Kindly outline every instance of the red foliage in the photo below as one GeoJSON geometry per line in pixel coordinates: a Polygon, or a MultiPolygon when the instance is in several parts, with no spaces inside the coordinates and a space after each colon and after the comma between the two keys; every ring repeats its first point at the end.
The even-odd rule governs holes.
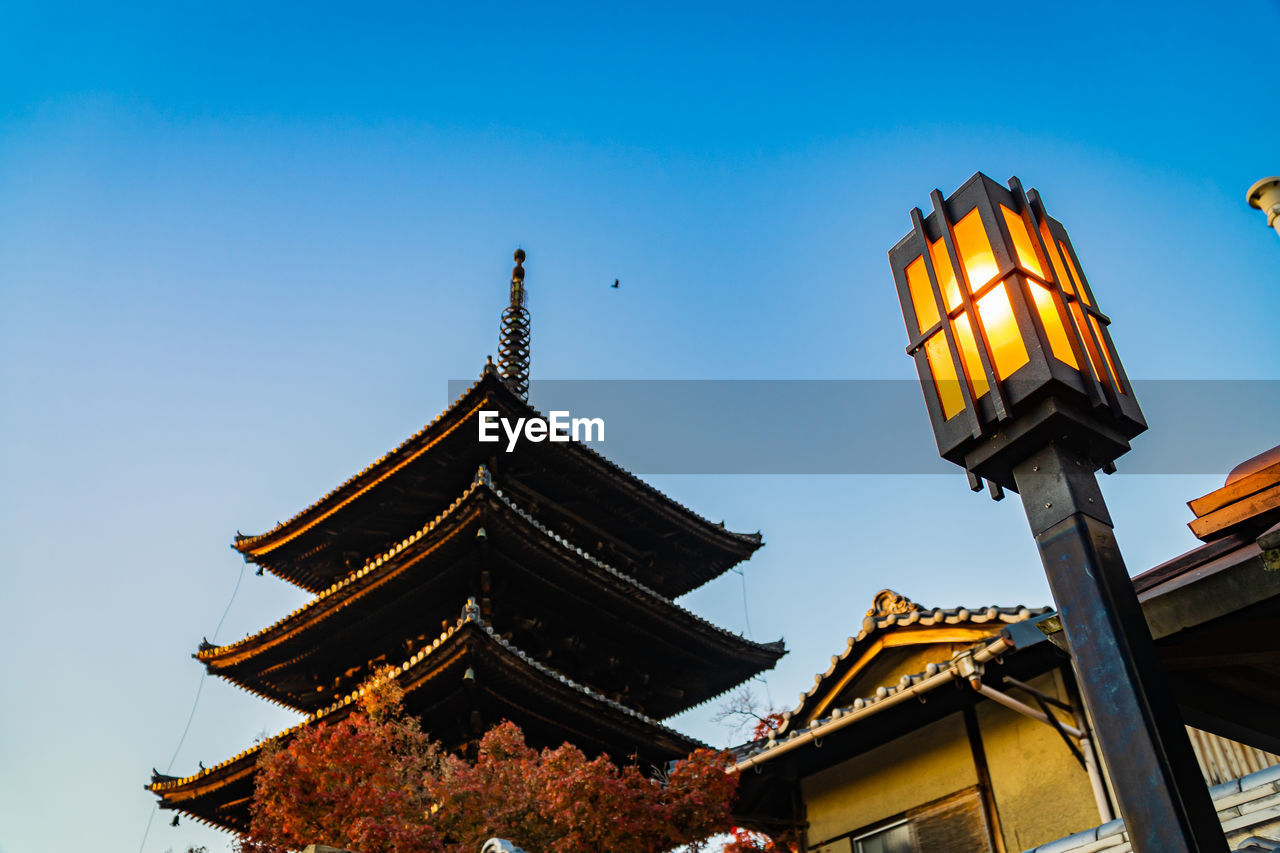
{"type": "Polygon", "coordinates": [[[604,756],[589,760],[572,744],[538,751],[526,745],[519,727],[507,721],[491,730],[481,740],[475,762],[442,753],[419,729],[415,720],[400,715],[400,698],[393,687],[380,687],[362,709],[341,722],[304,728],[284,748],[265,751],[259,765],[250,832],[238,845],[243,853],[274,853],[319,842],[367,853],[474,853],[489,836],[505,837],[532,853],[573,853],[594,848],[622,853],[659,853],[685,844],[697,848],[711,835],[726,831],[738,777],[725,771],[728,755],[701,750],[679,763],[662,779],[647,778],[635,766],[619,767],[604,756]]]}
{"type": "Polygon", "coordinates": [[[762,717],[758,717],[752,731],[752,740],[758,740],[767,737],[770,733],[778,731],[781,727],[783,722],[783,716],[781,712],[775,711],[770,711],[762,717]]]}
{"type": "Polygon", "coordinates": [[[538,752],[526,745],[519,728],[508,721],[489,731],[483,738],[475,764],[453,757],[446,759],[444,772],[429,780],[430,795],[440,808],[432,817],[453,842],[453,849],[474,853],[485,839],[494,836],[509,838],[523,848],[540,853],[575,853],[597,848],[622,853],[648,853],[698,843],[729,826],[729,806],[736,789],[736,777],[725,772],[726,757],[703,749],[676,765],[664,781],[646,778],[635,766],[617,767],[605,755],[589,760],[572,744],[538,752]]]}
{"type": "Polygon", "coordinates": [[[366,853],[436,853],[445,849],[435,827],[423,818],[430,807],[421,779],[441,763],[439,751],[413,720],[399,714],[401,696],[393,682],[387,682],[364,696],[361,710],[336,723],[302,728],[283,749],[271,745],[261,754],[255,786],[250,832],[237,843],[241,853],[278,853],[316,843],[326,843],[366,853]]]}
{"type": "Polygon", "coordinates": [[[737,827],[733,827],[730,832],[731,839],[724,847],[721,853],[796,853],[798,846],[794,837],[787,835],[775,838],[761,833],[737,827]]]}

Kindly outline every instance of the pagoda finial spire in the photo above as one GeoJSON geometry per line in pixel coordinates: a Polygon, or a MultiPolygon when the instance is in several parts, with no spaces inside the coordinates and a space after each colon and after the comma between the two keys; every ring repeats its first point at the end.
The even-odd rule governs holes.
{"type": "Polygon", "coordinates": [[[527,255],[521,248],[514,252],[515,265],[512,271],[510,289],[510,304],[502,311],[499,350],[500,373],[505,384],[524,401],[528,398],[531,330],[529,314],[525,306],[526,300],[523,263],[527,255]]]}

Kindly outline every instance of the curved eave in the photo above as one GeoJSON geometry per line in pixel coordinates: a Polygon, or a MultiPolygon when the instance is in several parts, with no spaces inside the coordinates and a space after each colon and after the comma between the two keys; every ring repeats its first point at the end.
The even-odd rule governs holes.
{"type": "Polygon", "coordinates": [[[741,677],[745,678],[771,667],[786,653],[783,642],[758,643],[726,630],[692,613],[643,583],[604,562],[545,527],[495,485],[489,472],[482,465],[470,486],[441,513],[420,530],[275,623],[230,645],[202,648],[193,655],[211,671],[256,694],[305,713],[295,697],[273,691],[249,674],[234,671],[258,656],[285,643],[296,642],[307,648],[314,644],[304,638],[322,628],[329,618],[358,602],[381,585],[406,577],[406,570],[461,529],[459,519],[471,518],[479,494],[490,495],[517,525],[527,530],[529,542],[552,551],[553,556],[569,565],[581,568],[588,582],[603,583],[668,624],[688,638],[732,659],[757,667],[741,677]]]}
{"type": "Polygon", "coordinates": [[[285,641],[316,625],[335,612],[348,606],[372,588],[404,569],[404,561],[395,559],[411,549],[414,557],[421,556],[415,546],[422,542],[429,548],[436,543],[434,534],[453,525],[477,490],[485,484],[488,474],[482,469],[470,486],[444,510],[412,535],[368,562],[364,566],[331,585],[284,617],[256,632],[230,644],[203,647],[192,656],[208,665],[212,671],[248,660],[270,647],[285,641]]]}
{"type": "Polygon", "coordinates": [[[845,648],[840,654],[832,656],[831,665],[823,672],[815,674],[813,687],[800,694],[798,706],[783,715],[783,723],[776,734],[785,736],[797,725],[805,725],[810,718],[824,710],[844,686],[842,681],[856,673],[855,667],[869,653],[874,653],[879,642],[891,634],[908,633],[898,645],[920,645],[938,642],[974,642],[982,635],[989,636],[998,633],[1003,626],[1051,612],[1052,608],[1046,607],[1031,609],[1019,605],[1011,607],[992,606],[978,609],[959,608],[923,610],[867,618],[858,634],[847,639],[845,648]],[[945,629],[959,629],[953,637],[945,629]]]}
{"type": "Polygon", "coordinates": [[[500,381],[484,381],[497,375],[490,362],[480,377],[452,404],[419,431],[287,521],[282,522],[264,533],[256,535],[237,534],[231,546],[243,555],[247,562],[257,563],[283,579],[314,592],[324,588],[302,572],[282,570],[265,559],[269,554],[297,539],[319,524],[353,503],[426,453],[488,403],[487,393],[495,387],[503,387],[500,381]]]}
{"type": "MultiPolygon", "coordinates": [[[[929,693],[962,678],[959,662],[962,656],[981,663],[992,662],[1003,665],[1007,654],[1016,652],[1013,646],[1000,636],[969,645],[963,652],[954,653],[948,661],[928,664],[924,671],[903,675],[895,685],[881,685],[869,696],[856,698],[834,709],[823,717],[773,732],[769,736],[731,748],[737,759],[736,770],[740,772],[761,765],[782,755],[803,748],[817,749],[823,746],[822,738],[840,729],[845,729],[913,698],[911,710],[917,714],[924,708],[943,708],[942,715],[949,713],[947,704],[962,696],[960,702],[978,701],[978,693],[967,691],[954,691],[941,702],[926,702],[929,693]]],[[[918,730],[920,724],[918,715],[915,723],[905,723],[902,728],[906,731],[918,730]]],[[[849,753],[841,751],[836,754],[848,757],[849,753]]],[[[871,746],[886,742],[881,739],[871,746]]]]}
{"type": "Polygon", "coordinates": [[[721,680],[726,686],[711,688],[712,692],[685,703],[668,715],[673,715],[710,700],[761,671],[771,668],[786,654],[785,644],[780,640],[770,643],[759,643],[722,628],[679,605],[656,590],[565,539],[541,524],[486,478],[486,484],[508,512],[521,521],[533,535],[530,539],[534,546],[550,549],[571,566],[583,566],[583,577],[604,581],[622,596],[630,599],[653,620],[672,627],[672,640],[701,644],[707,654],[721,654],[725,667],[731,662],[738,664],[738,673],[721,680]]]}
{"type": "MultiPolygon", "coordinates": [[[[390,671],[406,695],[406,705],[412,705],[410,695],[430,682],[442,660],[446,662],[469,648],[506,667],[529,687],[559,700],[564,707],[583,707],[616,732],[644,732],[648,736],[641,742],[657,751],[681,756],[706,745],[620,703],[599,694],[539,662],[497,635],[492,626],[480,617],[479,608],[470,602],[459,620],[426,647],[390,671]]],[[[361,687],[273,737],[257,743],[221,762],[184,778],[153,775],[153,781],[144,787],[161,798],[161,808],[176,809],[220,828],[242,831],[244,827],[231,819],[218,819],[215,803],[209,802],[217,793],[253,775],[261,750],[269,743],[282,744],[307,725],[339,721],[354,711],[368,686],[361,687]]]]}
{"type": "MultiPolygon", "coordinates": [[[[144,787],[159,797],[159,808],[177,811],[208,826],[242,833],[248,831],[248,804],[245,798],[251,794],[261,744],[241,752],[219,764],[188,777],[170,778],[153,774],[153,781],[144,787]]],[[[286,736],[287,732],[277,736],[276,740],[286,736]]]]}
{"type": "MultiPolygon", "coordinates": [[[[306,587],[308,579],[278,570],[266,558],[274,551],[302,536],[317,525],[362,498],[427,452],[441,440],[466,422],[483,406],[500,404],[524,417],[544,417],[539,412],[517,397],[502,383],[489,363],[480,378],[449,407],[415,434],[290,519],[259,535],[237,535],[232,547],[243,555],[247,561],[262,564],[283,578],[306,587]]],[[[653,507],[659,516],[740,560],[747,558],[763,544],[760,533],[736,533],[699,515],[583,444],[570,442],[551,446],[572,454],[582,463],[606,477],[618,480],[653,507]]]]}
{"type": "MultiPolygon", "coordinates": [[[[644,740],[633,740],[633,749],[646,749],[665,753],[668,759],[682,757],[695,749],[706,748],[705,744],[621,703],[608,698],[541,663],[497,634],[492,627],[476,617],[474,631],[483,631],[490,655],[495,653],[511,665],[511,673],[524,682],[527,689],[538,690],[554,697],[559,696],[566,707],[573,701],[592,710],[593,722],[604,723],[619,733],[646,733],[644,740]]],[[[614,753],[614,757],[625,759],[629,756],[614,753]]]]}

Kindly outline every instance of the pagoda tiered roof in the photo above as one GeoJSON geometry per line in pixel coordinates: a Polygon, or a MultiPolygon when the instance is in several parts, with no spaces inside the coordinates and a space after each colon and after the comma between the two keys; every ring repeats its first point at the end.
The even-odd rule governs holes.
{"type": "Polygon", "coordinates": [[[494,477],[482,465],[467,488],[427,524],[274,624],[239,641],[223,646],[204,645],[195,655],[209,670],[269,699],[306,713],[317,709],[371,675],[377,667],[430,641],[430,626],[447,618],[470,594],[478,597],[485,616],[521,647],[538,650],[541,660],[627,705],[661,719],[708,700],[774,664],[785,652],[782,642],[758,644],[701,619],[627,573],[608,564],[545,526],[495,483],[494,477]]]}
{"type": "Polygon", "coordinates": [[[419,529],[460,494],[480,463],[501,475],[505,490],[520,498],[532,514],[552,531],[593,548],[598,556],[666,596],[675,598],[722,574],[762,546],[761,535],[737,533],[701,517],[579,442],[522,442],[509,454],[502,445],[478,442],[479,411],[492,410],[510,421],[544,416],[505,386],[490,363],[476,382],[430,424],[292,518],[257,536],[238,535],[233,546],[250,562],[312,592],[320,592],[419,529]]]}
{"type": "MultiPolygon", "coordinates": [[[[519,720],[528,743],[536,748],[556,746],[568,739],[589,754],[607,753],[616,760],[659,767],[704,745],[557,672],[501,636],[483,616],[479,605],[472,600],[463,610],[462,617],[387,673],[401,685],[406,712],[432,720],[431,735],[451,749],[479,738],[484,730],[506,718],[519,720]]],[[[194,818],[222,828],[243,831],[248,825],[250,800],[259,754],[267,743],[285,744],[303,726],[339,721],[356,709],[365,687],[361,687],[312,714],[301,723],[226,760],[185,778],[154,774],[149,789],[160,797],[162,808],[178,810],[194,818]]]]}
{"type": "MultiPolygon", "coordinates": [[[[341,720],[375,679],[394,678],[403,690],[405,711],[448,750],[466,750],[503,719],[518,724],[534,748],[573,743],[586,753],[651,767],[684,757],[701,744],[657,722],[716,697],[777,662],[785,652],[782,642],[758,643],[713,625],[676,604],[674,599],[723,574],[763,545],[759,534],[735,533],[696,514],[578,441],[482,442],[481,423],[549,420],[527,403],[529,328],[524,302],[524,252],[516,251],[510,305],[503,314],[502,375],[490,361],[477,381],[420,431],[293,517],[258,536],[237,535],[233,546],[247,561],[315,594],[315,598],[278,621],[236,642],[219,646],[203,642],[194,656],[212,673],[308,717],[269,742],[284,744],[304,726],[341,720]]],[[[190,777],[155,776],[149,787],[167,807],[227,829],[246,830],[261,743],[190,777]]]]}

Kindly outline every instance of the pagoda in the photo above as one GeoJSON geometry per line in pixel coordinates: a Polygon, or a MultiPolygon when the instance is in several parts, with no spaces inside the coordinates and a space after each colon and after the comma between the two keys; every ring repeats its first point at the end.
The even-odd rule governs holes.
{"type": "MultiPolygon", "coordinates": [[[[202,642],[194,655],[210,672],[266,699],[307,715],[305,721],[269,740],[284,743],[298,727],[340,719],[356,709],[362,685],[376,673],[395,678],[404,692],[406,709],[421,719],[425,730],[452,750],[468,751],[488,728],[505,719],[517,723],[535,748],[571,742],[588,754],[659,767],[703,745],[659,722],[717,696],[776,663],[785,652],[782,642],[758,643],[713,625],[675,603],[675,599],[719,576],[762,546],[761,535],[737,533],[699,516],[579,442],[520,442],[513,447],[478,441],[481,411],[508,419],[543,417],[527,401],[530,340],[522,251],[516,252],[508,307],[503,311],[498,364],[487,362],[479,379],[427,426],[286,522],[256,536],[237,535],[233,547],[250,563],[314,594],[306,604],[273,624],[226,646],[202,642]]],[[[162,807],[235,832],[246,830],[260,744],[185,778],[154,773],[149,787],[162,807]]]]}

